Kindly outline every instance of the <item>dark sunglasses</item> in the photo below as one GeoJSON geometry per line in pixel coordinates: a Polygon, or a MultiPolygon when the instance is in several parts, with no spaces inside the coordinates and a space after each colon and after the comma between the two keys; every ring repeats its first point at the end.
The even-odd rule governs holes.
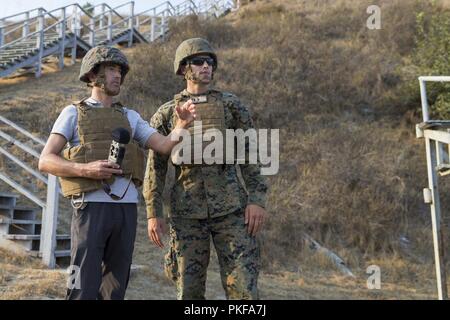
{"type": "Polygon", "coordinates": [[[189,63],[196,66],[202,66],[204,63],[205,62],[210,66],[214,66],[215,64],[215,62],[213,58],[207,57],[196,57],[191,59],[187,62],[189,63]]]}

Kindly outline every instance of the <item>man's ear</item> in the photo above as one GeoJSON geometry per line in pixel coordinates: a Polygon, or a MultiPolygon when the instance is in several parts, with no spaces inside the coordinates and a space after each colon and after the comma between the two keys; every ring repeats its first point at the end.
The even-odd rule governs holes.
{"type": "Polygon", "coordinates": [[[186,65],[184,64],[185,65],[181,65],[180,70],[183,76],[185,74],[186,70],[186,65]]]}
{"type": "Polygon", "coordinates": [[[96,79],[96,75],[91,71],[92,72],[89,72],[87,76],[89,80],[89,82],[93,83],[93,81],[94,83],[96,79]]]}

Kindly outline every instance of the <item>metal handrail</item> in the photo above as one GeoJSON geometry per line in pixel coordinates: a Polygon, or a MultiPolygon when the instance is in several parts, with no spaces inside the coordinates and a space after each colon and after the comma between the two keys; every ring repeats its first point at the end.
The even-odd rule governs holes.
{"type": "Polygon", "coordinates": [[[70,7],[75,6],[77,7],[89,17],[93,18],[95,16],[93,16],[87,11],[77,3],[73,3],[62,7],[57,8],[50,11],[48,12],[60,11],[61,9],[65,9],[70,7]]]}
{"type": "Polygon", "coordinates": [[[11,33],[19,29],[24,26],[25,22],[29,22],[28,26],[32,26],[38,22],[37,19],[43,15],[43,16],[48,15],[52,18],[57,21],[59,21],[60,20],[49,12],[51,12],[55,10],[49,11],[48,11],[43,8],[38,8],[39,12],[43,12],[42,13],[38,15],[25,20],[16,22],[6,25],[3,26],[3,28],[12,26],[17,25],[15,28],[11,29],[4,33],[4,37],[11,33]]]}
{"type": "MultiPolygon", "coordinates": [[[[158,8],[164,5],[167,5],[168,1],[165,2],[160,4],[152,8],[148,9],[145,10],[135,15],[135,16],[139,16],[151,11],[153,11],[158,8]]],[[[160,13],[165,11],[167,9],[163,9],[165,10],[160,11],[160,13]]]]}
{"type": "Polygon", "coordinates": [[[104,26],[102,28],[96,29],[95,28],[96,33],[97,31],[101,31],[105,29],[108,29],[112,27],[122,23],[127,22],[126,20],[121,20],[113,24],[104,26]]]}
{"type": "Polygon", "coordinates": [[[113,8],[112,9],[112,10],[116,10],[120,8],[130,4],[134,2],[135,1],[129,1],[129,2],[122,4],[113,8]]]}
{"type": "Polygon", "coordinates": [[[30,10],[25,11],[15,14],[5,17],[2,17],[1,20],[6,20],[17,16],[22,15],[26,13],[30,13],[34,11],[41,10],[39,9],[43,9],[46,10],[42,7],[37,7],[39,8],[35,8],[30,10]]]}
{"type": "Polygon", "coordinates": [[[12,161],[31,174],[35,177],[40,180],[46,184],[48,184],[48,179],[46,178],[41,174],[27,165],[9,152],[7,150],[0,146],[0,153],[7,157],[12,161]]]}
{"type": "MultiPolygon", "coordinates": [[[[9,47],[9,46],[25,39],[30,38],[39,33],[44,32],[45,32],[59,24],[64,21],[61,19],[57,18],[53,15],[51,13],[62,9],[66,9],[75,6],[77,7],[89,17],[93,18],[93,16],[91,15],[86,11],[78,4],[74,3],[69,5],[57,8],[50,11],[47,11],[43,8],[38,8],[44,11],[41,15],[28,19],[27,21],[48,15],[56,20],[57,20],[57,22],[48,27],[47,27],[42,30],[38,30],[32,33],[30,33],[17,39],[12,41],[5,44],[0,47],[0,50],[9,47]]],[[[95,27],[94,26],[94,30],[92,29],[81,21],[79,21],[80,25],[81,26],[89,30],[90,31],[94,31],[95,27]]],[[[66,20],[70,19],[73,15],[73,12],[70,16],[66,17],[66,20]]]]}
{"type": "Polygon", "coordinates": [[[33,140],[35,142],[42,146],[45,146],[45,142],[41,139],[37,137],[36,137],[21,127],[11,121],[0,115],[0,121],[1,121],[6,124],[18,131],[22,134],[33,140]]]}
{"type": "Polygon", "coordinates": [[[0,51],[2,49],[4,49],[18,42],[27,38],[31,38],[33,36],[42,33],[40,32],[44,32],[44,33],[52,28],[53,28],[59,24],[61,23],[59,22],[57,22],[47,27],[42,30],[38,30],[34,32],[20,38],[12,41],[0,47],[0,51]]]}
{"type": "Polygon", "coordinates": [[[125,18],[120,14],[113,8],[112,9],[109,5],[105,4],[105,6],[109,8],[109,10],[105,10],[105,11],[99,14],[92,16],[95,17],[99,16],[101,17],[105,15],[106,13],[111,12],[115,14],[122,19],[128,19],[126,18],[125,18]]]}

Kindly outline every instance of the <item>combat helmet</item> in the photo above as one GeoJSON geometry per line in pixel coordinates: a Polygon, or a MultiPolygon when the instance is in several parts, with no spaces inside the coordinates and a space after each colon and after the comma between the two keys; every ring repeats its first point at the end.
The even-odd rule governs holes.
{"type": "Polygon", "coordinates": [[[213,49],[208,41],[204,39],[200,38],[192,38],[184,41],[180,44],[176,50],[175,58],[174,63],[174,71],[176,75],[182,75],[181,71],[181,67],[186,61],[190,57],[196,55],[202,54],[206,54],[210,56],[214,59],[213,71],[215,71],[217,67],[217,57],[213,49]]]}
{"type": "Polygon", "coordinates": [[[79,77],[79,80],[88,83],[90,82],[88,75],[95,67],[103,63],[113,63],[119,65],[121,68],[121,85],[123,82],[125,77],[129,70],[129,64],[127,59],[125,55],[118,49],[113,47],[105,46],[98,46],[89,50],[82,60],[79,77]]]}

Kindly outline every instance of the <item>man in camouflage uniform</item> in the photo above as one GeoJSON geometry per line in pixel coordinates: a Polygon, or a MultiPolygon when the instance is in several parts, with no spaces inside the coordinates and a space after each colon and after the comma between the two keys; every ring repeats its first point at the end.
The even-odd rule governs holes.
{"type": "MultiPolygon", "coordinates": [[[[260,174],[260,164],[187,164],[175,165],[175,184],[171,190],[170,231],[170,247],[165,259],[165,274],[176,283],[178,299],[204,299],[207,268],[210,256],[210,238],[212,238],[219,259],[222,283],[227,299],[258,299],[257,281],[260,267],[260,253],[256,235],[261,228],[265,218],[265,196],[267,187],[263,178],[260,174]],[[245,188],[241,183],[236,172],[240,169],[245,184],[245,188]]],[[[207,127],[219,127],[222,132],[226,129],[253,129],[253,124],[249,111],[234,94],[211,89],[210,84],[217,66],[217,57],[207,40],[194,38],[182,42],[177,49],[174,65],[175,74],[185,76],[186,88],[172,100],[161,106],[151,119],[151,125],[163,135],[170,135],[175,119],[174,108],[185,101],[198,101],[196,108],[197,118],[207,127]]],[[[163,247],[161,239],[164,230],[162,196],[168,164],[168,158],[150,151],[148,159],[144,185],[144,193],[147,209],[149,238],[159,247],[163,247]]],[[[247,141],[245,148],[247,154],[249,149],[247,141]]]]}
{"type": "Polygon", "coordinates": [[[128,59],[119,49],[100,45],[88,51],[82,62],[79,79],[91,88],[91,96],[65,107],[54,124],[51,134],[40,156],[39,165],[40,170],[60,177],[61,187],[64,196],[71,198],[74,208],[71,227],[71,265],[69,270],[75,273],[69,279],[67,293],[66,299],[123,299],[128,282],[136,232],[138,193],[137,189],[144,181],[144,155],[141,149],[151,149],[168,155],[176,142],[179,129],[186,128],[195,116],[195,106],[186,104],[176,109],[178,121],[170,137],[161,135],[139,116],[137,112],[111,100],[120,93],[120,88],[129,69],[128,59]],[[108,160],[112,140],[112,133],[119,131],[126,136],[124,143],[125,154],[121,165],[108,160]],[[68,142],[69,147],[62,150],[68,142]]]}

